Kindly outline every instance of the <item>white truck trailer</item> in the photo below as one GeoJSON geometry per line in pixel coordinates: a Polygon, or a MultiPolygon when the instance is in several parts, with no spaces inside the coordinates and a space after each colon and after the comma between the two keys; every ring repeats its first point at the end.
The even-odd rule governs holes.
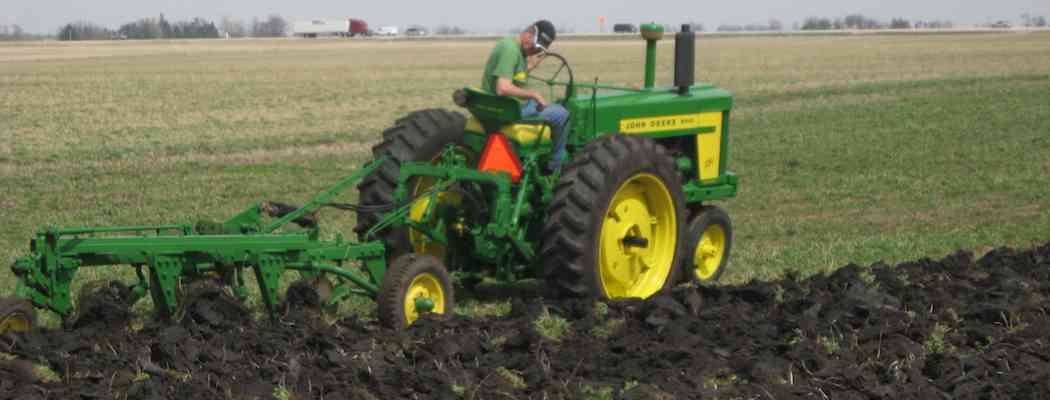
{"type": "Polygon", "coordinates": [[[348,18],[342,18],[340,19],[324,19],[295,21],[293,24],[293,31],[296,36],[312,38],[323,36],[340,36],[344,37],[357,36],[366,36],[370,34],[366,21],[348,18]]]}

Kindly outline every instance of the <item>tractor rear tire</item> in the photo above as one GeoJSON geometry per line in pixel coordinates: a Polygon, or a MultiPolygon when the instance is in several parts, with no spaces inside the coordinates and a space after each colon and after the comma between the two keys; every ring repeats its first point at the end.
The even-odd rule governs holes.
{"type": "Polygon", "coordinates": [[[692,280],[698,282],[717,282],[724,273],[729,259],[733,235],[731,222],[727,213],[722,209],[716,206],[705,206],[693,217],[685,237],[687,248],[683,261],[684,281],[692,280]]]}
{"type": "Polygon", "coordinates": [[[12,332],[26,332],[36,327],[36,314],[35,309],[29,301],[22,298],[6,297],[0,299],[0,335],[12,332]]]}
{"type": "Polygon", "coordinates": [[[396,258],[384,275],[377,298],[377,307],[378,319],[383,326],[399,330],[413,324],[425,311],[440,314],[452,314],[455,304],[452,280],[447,270],[440,260],[430,255],[409,253],[396,258]],[[418,298],[429,299],[433,308],[428,311],[416,310],[418,298]]]}
{"type": "MultiPolygon", "coordinates": [[[[446,145],[462,143],[466,121],[462,115],[456,112],[442,109],[427,109],[413,112],[406,116],[397,120],[394,125],[383,132],[383,141],[372,148],[375,159],[387,154],[392,158],[358,184],[360,206],[376,206],[389,205],[394,202],[394,192],[397,187],[400,168],[402,162],[430,162],[440,155],[446,145]]],[[[396,229],[388,229],[378,234],[384,242],[392,258],[398,254],[411,251],[407,228],[396,229]]],[[[353,228],[360,240],[365,241],[364,234],[380,220],[381,213],[357,212],[357,225],[353,228]]]]}
{"type": "Polygon", "coordinates": [[[680,261],[685,254],[681,240],[685,225],[685,201],[674,160],[664,148],[652,138],[615,134],[605,136],[587,144],[564,170],[548,208],[548,216],[543,233],[544,241],[539,258],[543,264],[539,270],[552,286],[566,294],[601,298],[648,297],[676,283],[680,261]]]}

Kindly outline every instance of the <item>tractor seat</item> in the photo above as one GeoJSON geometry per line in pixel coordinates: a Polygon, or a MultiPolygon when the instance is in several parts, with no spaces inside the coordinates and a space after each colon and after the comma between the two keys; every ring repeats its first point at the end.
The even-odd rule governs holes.
{"type": "MultiPolygon", "coordinates": [[[[539,144],[550,144],[551,140],[551,129],[542,119],[538,121],[528,121],[503,125],[498,131],[503,133],[509,139],[522,146],[533,146],[539,140],[539,144]]],[[[465,132],[481,135],[487,135],[480,121],[475,117],[471,117],[467,119],[465,132]]]]}
{"type": "Polygon", "coordinates": [[[527,118],[521,117],[521,104],[513,98],[491,94],[475,88],[468,87],[457,91],[452,95],[456,104],[468,109],[473,116],[467,120],[465,131],[471,133],[485,135],[490,132],[502,132],[509,139],[521,146],[530,146],[538,143],[543,144],[550,144],[551,130],[549,126],[545,124],[545,120],[539,116],[527,118]]]}

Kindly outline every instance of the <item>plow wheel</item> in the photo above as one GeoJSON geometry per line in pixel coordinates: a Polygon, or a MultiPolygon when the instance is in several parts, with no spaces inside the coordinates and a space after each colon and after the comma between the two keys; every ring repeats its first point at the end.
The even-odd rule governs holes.
{"type": "MultiPolygon", "coordinates": [[[[371,149],[375,158],[388,154],[394,159],[385,163],[358,185],[361,206],[380,206],[393,204],[400,169],[399,164],[403,162],[433,162],[439,157],[447,145],[462,143],[466,121],[462,114],[442,109],[428,109],[414,112],[396,121],[395,125],[383,132],[383,141],[371,149]]],[[[443,259],[445,249],[423,241],[421,235],[411,235],[407,227],[380,232],[379,237],[387,246],[390,259],[407,252],[430,254],[443,259]]],[[[366,240],[362,236],[379,220],[382,212],[358,212],[355,230],[361,240],[366,240]]],[[[426,191],[434,183],[418,179],[411,183],[413,195],[426,191]]],[[[418,218],[427,207],[424,201],[419,201],[413,207],[410,218],[418,218]]],[[[443,192],[439,197],[439,201],[458,201],[458,195],[443,192]]]]}
{"type": "Polygon", "coordinates": [[[574,159],[562,176],[548,210],[548,217],[543,234],[545,242],[541,251],[542,272],[553,285],[574,295],[607,298],[648,297],[675,283],[682,247],[679,239],[684,227],[684,198],[674,162],[663,147],[650,138],[624,135],[608,135],[588,144],[574,159]]]}
{"type": "Polygon", "coordinates": [[[701,282],[708,281],[716,281],[722,276],[729,258],[732,241],[732,228],[729,216],[724,210],[715,206],[705,206],[699,214],[695,216],[690,224],[686,238],[688,242],[687,258],[684,263],[687,271],[691,271],[686,278],[701,282]]]}
{"type": "Polygon", "coordinates": [[[451,279],[446,269],[438,259],[432,256],[417,254],[406,254],[396,258],[384,276],[377,299],[379,320],[385,326],[396,329],[400,329],[412,324],[424,313],[431,312],[440,314],[451,313],[454,306],[454,297],[451,279]]]}
{"type": "Polygon", "coordinates": [[[29,301],[21,298],[0,298],[0,335],[10,332],[25,332],[30,330],[36,326],[36,316],[35,309],[29,301]]]}

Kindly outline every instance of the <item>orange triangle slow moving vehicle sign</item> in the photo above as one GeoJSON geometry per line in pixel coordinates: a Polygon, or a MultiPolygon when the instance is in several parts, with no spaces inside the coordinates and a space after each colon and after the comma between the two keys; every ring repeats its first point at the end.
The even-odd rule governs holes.
{"type": "Polygon", "coordinates": [[[517,183],[521,176],[522,168],[519,160],[509,143],[506,137],[501,133],[493,133],[488,136],[487,142],[482,153],[478,167],[480,171],[506,172],[511,175],[512,182],[517,183]]]}

